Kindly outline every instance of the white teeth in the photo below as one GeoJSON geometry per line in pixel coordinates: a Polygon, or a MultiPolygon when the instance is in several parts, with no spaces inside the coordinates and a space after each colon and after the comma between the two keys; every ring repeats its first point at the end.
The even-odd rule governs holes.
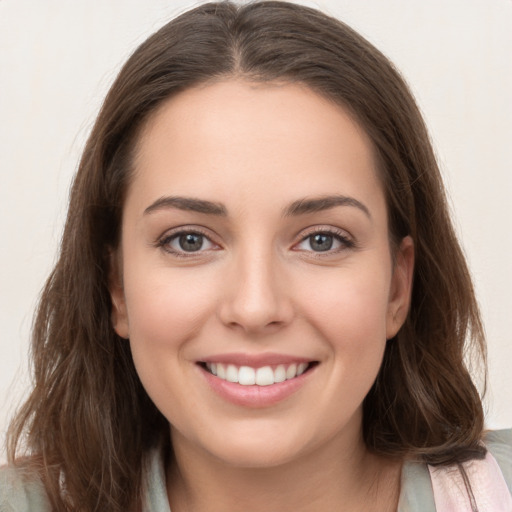
{"type": "Polygon", "coordinates": [[[297,368],[297,375],[301,375],[305,371],[307,367],[307,363],[300,363],[297,368]]]}
{"type": "Polygon", "coordinates": [[[274,372],[274,382],[277,383],[284,382],[286,379],[286,370],[284,366],[285,365],[279,365],[274,372]]]}
{"type": "Polygon", "coordinates": [[[239,383],[243,385],[254,385],[256,382],[256,373],[254,369],[250,367],[245,366],[241,366],[239,370],[239,383]]]}
{"type": "Polygon", "coordinates": [[[227,366],[226,375],[226,380],[230,382],[238,382],[239,377],[238,374],[239,373],[237,368],[233,365],[229,365],[227,366]]]}
{"type": "Polygon", "coordinates": [[[296,376],[297,372],[297,365],[295,364],[293,364],[289,366],[286,371],[286,378],[287,380],[292,378],[296,376]]]}
{"type": "Polygon", "coordinates": [[[269,365],[258,369],[257,368],[255,383],[261,386],[266,386],[274,384],[274,373],[269,365]]]}
{"type": "Polygon", "coordinates": [[[226,380],[226,371],[224,365],[220,363],[218,363],[217,366],[217,376],[222,379],[225,380],[226,380]]]}
{"type": "Polygon", "coordinates": [[[223,380],[230,382],[248,386],[253,385],[266,386],[292,379],[303,374],[308,367],[308,363],[292,364],[288,366],[284,365],[279,365],[274,369],[270,366],[261,367],[257,369],[247,366],[238,367],[232,364],[214,363],[206,363],[206,368],[213,374],[223,380]]]}

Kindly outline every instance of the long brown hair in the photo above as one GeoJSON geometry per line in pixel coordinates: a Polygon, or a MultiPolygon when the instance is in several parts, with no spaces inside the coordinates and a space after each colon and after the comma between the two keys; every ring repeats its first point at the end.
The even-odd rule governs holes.
{"type": "Polygon", "coordinates": [[[483,427],[482,403],[464,361],[473,350],[486,360],[482,327],[469,273],[450,220],[442,182],[426,128],[414,100],[399,73],[383,55],[348,26],[313,9],[283,2],[269,1],[237,6],[229,2],[204,4],[171,21],[140,46],[124,66],[106,98],[86,146],[72,188],[60,256],[42,294],[33,331],[32,347],[34,390],[11,424],[8,440],[8,457],[14,463],[22,439],[46,486],[54,510],[133,511],[141,508],[143,463],[149,449],[168,438],[168,423],[150,400],[137,377],[128,343],[116,336],[111,324],[111,302],[109,292],[109,249],[118,246],[124,196],[130,183],[132,160],[141,126],[166,98],[195,85],[220,78],[240,77],[255,81],[284,81],[301,83],[351,111],[373,141],[387,200],[391,240],[397,242],[408,234],[414,239],[416,263],[411,307],[407,321],[396,337],[388,342],[381,370],[364,403],[364,437],[369,450],[389,456],[421,460],[438,465],[482,456],[484,450],[479,444],[483,427]]]}

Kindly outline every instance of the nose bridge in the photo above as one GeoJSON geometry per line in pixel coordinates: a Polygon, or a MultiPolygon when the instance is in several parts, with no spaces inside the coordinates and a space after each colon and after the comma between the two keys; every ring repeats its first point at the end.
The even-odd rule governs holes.
{"type": "Polygon", "coordinates": [[[284,284],[284,277],[280,269],[280,261],[270,243],[259,243],[253,240],[234,252],[231,269],[227,277],[230,281],[227,294],[221,307],[223,323],[233,326],[237,325],[247,331],[259,331],[284,325],[290,320],[292,312],[291,303],[284,284]]]}

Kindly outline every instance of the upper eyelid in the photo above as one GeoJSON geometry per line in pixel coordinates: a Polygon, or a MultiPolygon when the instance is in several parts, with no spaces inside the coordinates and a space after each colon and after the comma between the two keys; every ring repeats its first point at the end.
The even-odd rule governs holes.
{"type": "Polygon", "coordinates": [[[198,226],[192,225],[190,226],[181,226],[173,228],[168,229],[158,236],[157,241],[161,241],[167,239],[173,238],[180,235],[190,233],[200,234],[200,235],[204,236],[214,243],[213,237],[209,230],[205,228],[198,226]]]}
{"type": "Polygon", "coordinates": [[[312,226],[308,228],[301,230],[297,237],[299,237],[299,241],[303,240],[314,234],[320,233],[324,233],[339,237],[348,239],[353,240],[353,236],[346,230],[344,229],[331,226],[325,226],[319,225],[317,226],[312,226]]]}

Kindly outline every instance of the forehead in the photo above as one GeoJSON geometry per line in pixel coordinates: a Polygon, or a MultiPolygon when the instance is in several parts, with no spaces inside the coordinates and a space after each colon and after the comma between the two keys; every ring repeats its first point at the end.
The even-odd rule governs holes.
{"type": "Polygon", "coordinates": [[[207,199],[228,200],[242,196],[249,200],[259,194],[280,203],[294,200],[296,196],[336,193],[363,196],[377,193],[382,195],[372,143],[366,133],[347,111],[304,86],[296,84],[253,83],[239,80],[229,80],[204,85],[184,91],[165,102],[147,122],[140,136],[135,161],[135,175],[128,197],[136,192],[148,202],[164,194],[190,194],[207,199]]]}

